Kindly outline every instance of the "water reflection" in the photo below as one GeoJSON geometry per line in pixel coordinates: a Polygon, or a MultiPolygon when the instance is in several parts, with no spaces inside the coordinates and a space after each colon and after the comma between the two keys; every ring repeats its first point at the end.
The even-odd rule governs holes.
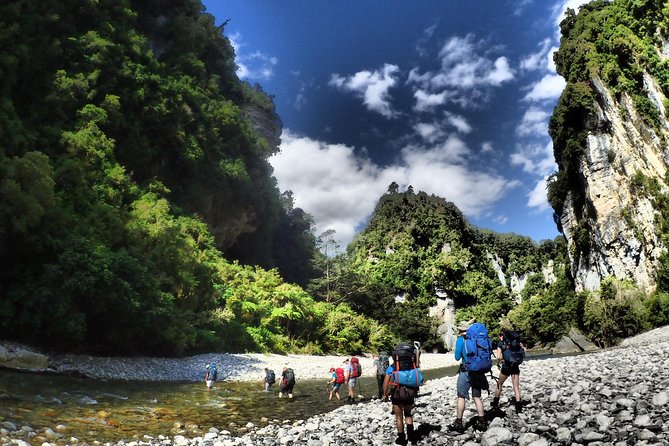
{"type": "MultiPolygon", "coordinates": [[[[36,429],[65,425],[67,438],[73,436],[86,441],[98,440],[105,441],[136,438],[145,435],[173,434],[199,435],[211,427],[228,430],[234,433],[243,433],[248,422],[261,426],[273,422],[302,419],[330,411],[346,403],[334,400],[328,401],[327,375],[321,380],[300,380],[298,376],[293,399],[279,398],[277,392],[263,392],[261,382],[218,382],[210,392],[203,383],[169,382],[136,382],[105,380],[93,380],[63,376],[30,374],[2,370],[0,374],[0,421],[11,421],[19,426],[28,425],[36,429]]],[[[360,382],[359,392],[368,400],[377,394],[376,379],[364,377],[360,382]]],[[[424,371],[426,379],[455,374],[453,368],[424,371]]]]}

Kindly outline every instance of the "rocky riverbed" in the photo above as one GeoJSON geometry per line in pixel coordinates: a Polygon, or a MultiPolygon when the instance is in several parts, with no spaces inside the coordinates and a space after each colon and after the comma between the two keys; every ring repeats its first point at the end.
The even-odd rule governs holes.
{"type": "MultiPolygon", "coordinates": [[[[555,444],[600,446],[607,445],[669,445],[669,327],[663,327],[627,340],[618,347],[599,352],[556,358],[528,360],[521,367],[521,387],[526,405],[519,415],[508,401],[512,394],[510,383],[506,383],[499,411],[489,411],[491,397],[484,394],[484,402],[490,423],[486,433],[475,432],[470,428],[462,434],[447,431],[454,418],[456,376],[431,380],[423,386],[414,411],[415,423],[420,439],[418,444],[455,446],[513,444],[537,446],[555,444]]],[[[152,445],[178,446],[291,445],[321,446],[355,444],[376,445],[393,444],[395,436],[394,418],[389,412],[390,404],[376,400],[340,407],[332,412],[305,420],[289,423],[276,420],[264,427],[247,426],[251,432],[241,437],[235,437],[221,426],[201,427],[209,431],[201,437],[166,436],[114,443],[119,446],[152,445]]],[[[29,428],[5,424],[0,430],[0,443],[24,446],[30,437],[26,432],[29,428]]],[[[270,356],[267,363],[277,369],[287,363],[299,370],[312,370],[311,365],[302,363],[302,357],[274,359],[270,356]]],[[[47,438],[40,445],[79,443],[76,439],[56,439],[57,432],[51,431],[56,436],[50,437],[43,432],[31,438],[47,438]]],[[[323,364],[318,366],[318,377],[322,377],[322,367],[342,361],[341,357],[321,358],[323,364]]],[[[256,369],[262,369],[264,355],[260,355],[253,364],[252,378],[257,380],[256,369]]],[[[465,422],[475,416],[473,404],[469,403],[465,415],[465,422]]],[[[370,362],[365,368],[371,374],[371,358],[364,358],[370,362]]]]}

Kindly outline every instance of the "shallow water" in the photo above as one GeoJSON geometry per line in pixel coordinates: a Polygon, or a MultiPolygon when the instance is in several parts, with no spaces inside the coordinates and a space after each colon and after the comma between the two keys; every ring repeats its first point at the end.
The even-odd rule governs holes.
{"type": "MultiPolygon", "coordinates": [[[[11,421],[20,426],[27,425],[37,430],[46,427],[66,426],[65,438],[75,437],[81,440],[116,441],[122,439],[140,438],[144,435],[200,435],[211,427],[242,434],[248,421],[260,426],[273,422],[302,419],[330,411],[346,403],[333,400],[328,402],[326,380],[300,380],[298,375],[293,399],[279,398],[277,392],[264,393],[260,382],[216,382],[213,390],[208,392],[204,383],[96,380],[62,376],[23,373],[0,370],[0,421],[11,421]]],[[[365,397],[362,404],[377,394],[376,379],[364,377],[356,391],[365,397]]],[[[455,374],[456,369],[451,367],[424,371],[425,378],[430,379],[455,374]]],[[[346,389],[341,389],[342,398],[346,398],[346,389]]]]}

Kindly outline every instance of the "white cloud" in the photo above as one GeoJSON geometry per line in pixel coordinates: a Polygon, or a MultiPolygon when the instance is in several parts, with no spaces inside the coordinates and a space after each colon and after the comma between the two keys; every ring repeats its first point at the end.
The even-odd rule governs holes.
{"type": "Polygon", "coordinates": [[[426,111],[433,109],[438,106],[446,103],[448,96],[446,91],[442,91],[441,93],[437,94],[432,94],[425,91],[421,89],[417,89],[414,93],[414,98],[417,100],[414,106],[414,110],[419,112],[426,111]]]}
{"type": "Polygon", "coordinates": [[[493,152],[494,149],[492,143],[490,142],[484,142],[481,147],[481,152],[484,153],[488,153],[493,152]]]}
{"type": "Polygon", "coordinates": [[[257,51],[247,55],[243,50],[245,46],[241,33],[232,33],[228,38],[235,52],[235,60],[237,64],[237,74],[240,79],[265,80],[271,79],[274,75],[274,68],[278,63],[278,59],[261,52],[257,51]]]}
{"type": "Polygon", "coordinates": [[[389,89],[397,84],[397,74],[399,71],[399,67],[395,65],[385,64],[381,70],[371,72],[366,70],[358,72],[351,76],[342,76],[336,73],[332,75],[328,84],[337,88],[342,91],[351,92],[362,98],[365,105],[369,110],[377,112],[388,118],[394,117],[394,113],[389,102],[389,89]]]}
{"type": "Polygon", "coordinates": [[[547,74],[543,78],[533,85],[529,93],[525,96],[524,100],[533,101],[553,100],[559,97],[566,85],[565,81],[561,76],[552,74],[547,74]]]}
{"type": "Polygon", "coordinates": [[[493,59],[483,55],[490,51],[483,42],[475,40],[474,35],[470,34],[464,37],[451,37],[444,44],[439,52],[440,66],[438,72],[428,71],[423,73],[417,68],[413,68],[410,72],[406,84],[415,85],[414,96],[416,100],[414,109],[418,111],[425,111],[450,101],[458,103],[466,107],[475,104],[478,99],[487,97],[487,89],[499,86],[514,79],[515,73],[504,56],[493,59]]]}
{"type": "Polygon", "coordinates": [[[444,134],[440,126],[434,123],[418,123],[414,125],[414,130],[420,135],[422,139],[429,142],[433,142],[443,137],[444,134]]]}
{"type": "Polygon", "coordinates": [[[552,40],[547,38],[542,41],[539,45],[539,50],[535,53],[529,55],[522,59],[520,65],[521,69],[529,71],[544,69],[552,63],[552,51],[554,47],[552,40]],[[548,60],[550,57],[550,63],[548,60]]]}
{"type": "Polygon", "coordinates": [[[528,199],[527,206],[531,208],[535,208],[541,212],[550,210],[551,208],[547,198],[547,178],[545,177],[538,181],[535,186],[533,190],[528,193],[528,199]]]}
{"type": "Polygon", "coordinates": [[[509,218],[507,216],[500,215],[498,216],[494,217],[492,221],[500,225],[503,225],[508,222],[509,218]]]}
{"type": "MultiPolygon", "coordinates": [[[[357,228],[366,221],[381,195],[386,192],[389,184],[394,181],[403,189],[412,184],[415,191],[420,190],[443,197],[455,203],[466,215],[476,217],[491,209],[494,204],[511,189],[520,185],[517,181],[512,181],[500,175],[471,168],[466,161],[470,152],[465,143],[456,136],[451,136],[438,144],[427,146],[408,146],[403,149],[397,164],[381,167],[375,164],[367,158],[359,156],[354,148],[339,144],[330,144],[295,135],[286,130],[282,137],[281,151],[270,158],[280,189],[293,191],[296,204],[314,217],[317,232],[332,228],[337,232],[336,238],[346,244],[354,237],[357,228]]],[[[429,124],[422,128],[429,132],[429,124]]]]}
{"type": "Polygon", "coordinates": [[[548,111],[534,106],[531,106],[524,114],[520,124],[516,127],[516,134],[521,137],[534,136],[548,136],[548,122],[550,115],[548,111]]]}
{"type": "Polygon", "coordinates": [[[537,144],[535,143],[519,146],[517,151],[511,154],[510,159],[512,165],[520,165],[526,173],[543,176],[545,176],[552,172],[558,170],[554,160],[552,142],[545,144],[537,144]]]}
{"type": "Polygon", "coordinates": [[[463,116],[459,115],[449,112],[445,112],[446,119],[447,123],[456,128],[460,133],[467,134],[471,133],[472,129],[471,125],[467,121],[463,116]]]}

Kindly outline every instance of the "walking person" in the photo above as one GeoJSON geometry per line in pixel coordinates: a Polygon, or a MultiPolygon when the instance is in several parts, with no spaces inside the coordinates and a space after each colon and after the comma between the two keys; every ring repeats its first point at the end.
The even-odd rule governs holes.
{"type": "Polygon", "coordinates": [[[449,430],[459,432],[464,432],[465,428],[463,417],[466,401],[469,397],[470,388],[478,416],[474,424],[474,430],[486,431],[487,427],[483,404],[481,398],[482,390],[489,390],[485,373],[491,369],[492,365],[491,357],[492,353],[492,346],[485,325],[473,321],[463,322],[457,326],[458,336],[455,347],[455,359],[461,361],[457,382],[456,418],[449,430]]]}
{"type": "Polygon", "coordinates": [[[395,416],[397,436],[395,443],[399,445],[416,444],[418,440],[414,428],[412,411],[419,386],[423,383],[422,375],[417,367],[417,356],[414,347],[407,343],[401,343],[396,346],[393,353],[393,364],[387,367],[384,379],[384,401],[387,401],[389,396],[392,403],[392,410],[395,416]]]}
{"type": "Polygon", "coordinates": [[[213,384],[217,378],[217,367],[215,363],[211,363],[206,365],[204,378],[208,391],[212,390],[213,384]]]}
{"type": "Polygon", "coordinates": [[[344,372],[342,368],[330,368],[331,378],[328,382],[329,386],[330,384],[329,398],[327,399],[332,400],[332,396],[336,396],[337,400],[341,400],[339,390],[341,386],[345,381],[345,377],[344,372]]]}
{"type": "Polygon", "coordinates": [[[526,352],[526,348],[522,342],[519,334],[515,331],[506,330],[499,334],[499,340],[495,354],[497,361],[497,365],[501,367],[494,398],[491,404],[494,409],[498,409],[503,384],[510,375],[515,398],[514,402],[516,413],[522,413],[522,402],[520,386],[520,372],[519,365],[523,362],[526,352]]]}
{"type": "Polygon", "coordinates": [[[265,392],[269,392],[271,391],[271,387],[275,382],[276,381],[275,377],[275,373],[274,371],[267,368],[264,369],[265,374],[263,380],[264,386],[264,390],[265,392]]]}
{"type": "Polygon", "coordinates": [[[374,360],[373,364],[375,368],[376,372],[376,377],[378,389],[378,398],[382,400],[384,393],[384,382],[386,374],[387,369],[389,365],[389,357],[387,352],[383,351],[374,356],[374,360]]]}
{"type": "Polygon", "coordinates": [[[351,403],[355,402],[355,387],[357,383],[362,371],[359,361],[358,357],[353,357],[349,360],[347,358],[344,362],[345,366],[346,380],[348,388],[348,397],[346,402],[351,403]]]}
{"type": "Polygon", "coordinates": [[[284,367],[282,373],[282,378],[279,390],[279,398],[282,398],[284,393],[288,394],[288,398],[293,398],[293,389],[296,381],[294,372],[292,368],[284,367]]]}

